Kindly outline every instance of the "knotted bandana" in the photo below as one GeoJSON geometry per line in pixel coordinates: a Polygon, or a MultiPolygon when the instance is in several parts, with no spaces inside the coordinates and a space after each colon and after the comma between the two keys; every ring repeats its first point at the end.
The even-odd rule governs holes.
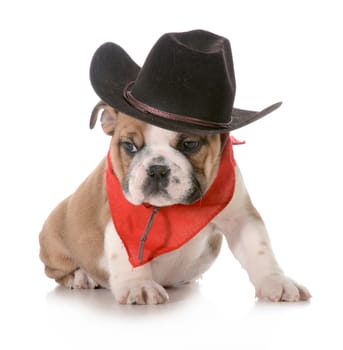
{"type": "Polygon", "coordinates": [[[180,204],[158,208],[151,206],[131,204],[125,197],[118,179],[113,172],[109,153],[107,159],[106,180],[108,200],[114,226],[127,252],[130,263],[134,267],[142,265],[161,255],[177,249],[190,240],[212,221],[214,217],[227,206],[233,196],[235,184],[235,163],[232,145],[240,143],[232,137],[228,137],[226,144],[223,149],[217,176],[204,196],[197,201],[189,205],[180,204]]]}

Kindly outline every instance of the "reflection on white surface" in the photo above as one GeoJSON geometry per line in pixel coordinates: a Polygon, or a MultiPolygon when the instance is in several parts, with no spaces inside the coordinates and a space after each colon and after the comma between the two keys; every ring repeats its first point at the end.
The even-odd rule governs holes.
{"type": "MultiPolygon", "coordinates": [[[[308,344],[329,344],[327,337],[336,333],[339,325],[332,325],[330,331],[324,334],[320,331],[330,322],[328,310],[324,310],[318,301],[298,303],[283,303],[275,304],[258,301],[244,293],[240,293],[241,288],[236,284],[237,291],[230,292],[225,285],[220,292],[220,280],[217,285],[206,288],[206,277],[203,282],[190,285],[177,289],[168,290],[171,301],[165,305],[151,306],[129,306],[116,304],[109,290],[68,290],[61,287],[56,287],[30,302],[16,301],[18,309],[13,325],[22,331],[19,336],[12,333],[11,340],[13,347],[28,344],[41,348],[58,349],[64,346],[68,348],[106,346],[137,347],[141,349],[149,349],[162,346],[166,349],[174,349],[181,346],[219,346],[230,345],[240,349],[248,348],[260,349],[271,348],[286,349],[295,342],[300,346],[308,344]],[[324,317],[318,319],[318,312],[324,317]]],[[[6,331],[5,338],[9,335],[6,331]]]]}

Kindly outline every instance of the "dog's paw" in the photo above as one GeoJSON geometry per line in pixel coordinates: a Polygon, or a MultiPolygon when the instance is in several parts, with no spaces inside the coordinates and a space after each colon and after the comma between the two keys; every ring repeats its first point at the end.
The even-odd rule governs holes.
{"type": "Polygon", "coordinates": [[[99,286],[98,285],[90,276],[88,276],[86,272],[81,269],[77,269],[69,279],[66,285],[68,288],[73,289],[94,289],[99,286]]]}
{"type": "Polygon", "coordinates": [[[286,276],[282,274],[273,274],[264,278],[260,284],[256,289],[256,295],[258,298],[268,300],[273,302],[277,302],[281,301],[290,302],[305,301],[310,299],[311,295],[307,289],[307,288],[295,282],[286,276]]]}
{"type": "Polygon", "coordinates": [[[117,301],[121,304],[126,304],[153,305],[165,303],[170,299],[167,293],[164,288],[152,280],[131,280],[115,285],[117,286],[111,289],[117,301]]]}

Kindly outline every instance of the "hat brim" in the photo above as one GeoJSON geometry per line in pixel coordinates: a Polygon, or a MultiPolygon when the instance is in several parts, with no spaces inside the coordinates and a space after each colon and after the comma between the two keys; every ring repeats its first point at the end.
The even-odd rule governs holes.
{"type": "Polygon", "coordinates": [[[174,131],[199,134],[226,133],[247,125],[261,118],[279,108],[282,102],[275,103],[259,112],[235,108],[232,109],[231,121],[228,127],[211,128],[194,124],[161,118],[152,114],[143,112],[135,108],[125,100],[123,93],[124,89],[129,82],[134,81],[139,73],[140,68],[121,47],[113,43],[105,43],[97,49],[93,57],[90,68],[90,80],[94,90],[101,99],[107,104],[121,112],[156,126],[174,131]]]}

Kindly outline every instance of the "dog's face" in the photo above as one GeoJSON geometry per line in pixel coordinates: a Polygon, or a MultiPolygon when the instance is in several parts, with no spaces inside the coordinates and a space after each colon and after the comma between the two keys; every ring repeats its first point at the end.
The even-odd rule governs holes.
{"type": "MultiPolygon", "coordinates": [[[[104,131],[112,136],[111,147],[111,157],[113,169],[122,186],[123,191],[127,200],[136,205],[144,203],[159,207],[177,204],[190,204],[202,197],[216,176],[220,157],[221,143],[219,135],[207,135],[203,136],[179,133],[159,128],[118,112],[104,104],[99,108],[104,109],[101,120],[104,131]]],[[[94,120],[94,111],[91,118],[94,120]]]]}

